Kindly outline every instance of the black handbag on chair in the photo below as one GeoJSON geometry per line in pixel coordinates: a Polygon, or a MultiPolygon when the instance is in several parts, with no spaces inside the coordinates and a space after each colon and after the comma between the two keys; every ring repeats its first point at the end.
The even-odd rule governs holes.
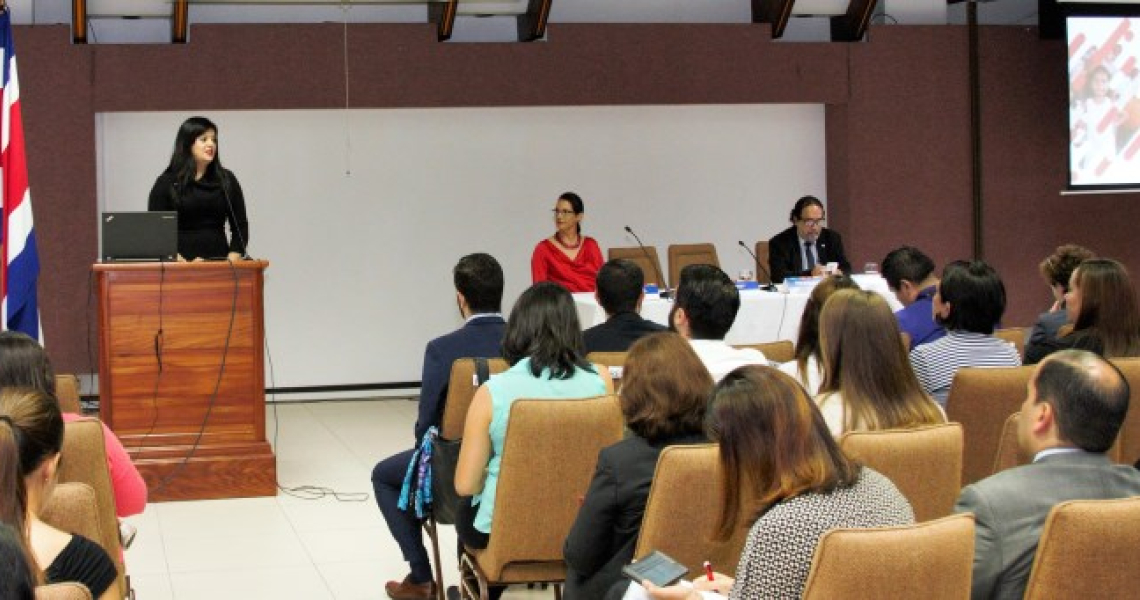
{"type": "MultiPolygon", "coordinates": [[[[460,501],[465,498],[458,495],[454,485],[455,474],[460,450],[461,440],[445,440],[436,435],[431,440],[431,474],[432,512],[437,523],[450,525],[454,524],[460,501]]],[[[485,358],[474,359],[478,384],[482,385],[489,377],[489,365],[485,358]]]]}

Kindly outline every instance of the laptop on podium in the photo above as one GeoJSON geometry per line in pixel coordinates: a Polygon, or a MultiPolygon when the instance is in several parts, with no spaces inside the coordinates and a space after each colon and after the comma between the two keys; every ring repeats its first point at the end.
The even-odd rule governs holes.
{"type": "Polygon", "coordinates": [[[145,211],[141,212],[103,212],[101,219],[101,257],[103,262],[172,262],[176,261],[178,232],[177,213],[173,211],[145,211]]]}

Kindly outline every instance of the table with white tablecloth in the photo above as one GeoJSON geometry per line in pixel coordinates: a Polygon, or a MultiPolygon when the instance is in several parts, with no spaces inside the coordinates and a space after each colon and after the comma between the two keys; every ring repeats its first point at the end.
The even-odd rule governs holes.
{"type": "MultiPolygon", "coordinates": [[[[810,294],[810,289],[772,292],[758,290],[744,290],[740,292],[741,306],[734,323],[725,340],[731,344],[747,344],[786,340],[796,341],[800,319],[810,294]]],[[[586,328],[605,322],[606,315],[592,293],[573,294],[582,328],[586,328]]],[[[851,276],[862,289],[879,293],[889,302],[892,312],[903,308],[880,275],[862,274],[851,276]]],[[[641,314],[644,318],[665,325],[669,323],[668,317],[673,305],[673,300],[664,300],[647,294],[641,309],[641,314]]]]}

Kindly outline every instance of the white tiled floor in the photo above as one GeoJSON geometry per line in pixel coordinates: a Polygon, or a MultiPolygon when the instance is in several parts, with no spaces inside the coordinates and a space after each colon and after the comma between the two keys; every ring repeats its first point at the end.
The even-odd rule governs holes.
{"type": "MultiPolygon", "coordinates": [[[[407,569],[372,497],[370,474],[375,462],[409,446],[417,405],[404,399],[385,400],[308,403],[284,403],[267,408],[268,434],[275,447],[280,486],[319,486],[358,496],[352,501],[339,501],[331,496],[310,501],[280,493],[274,498],[151,503],[143,514],[127,519],[138,528],[138,537],[126,555],[127,571],[140,600],[248,599],[275,598],[358,600],[385,599],[384,582],[404,577],[407,569]]],[[[457,581],[454,529],[441,528],[444,577],[450,586],[457,581]]],[[[511,590],[504,598],[522,599],[553,598],[553,591],[511,590]]]]}

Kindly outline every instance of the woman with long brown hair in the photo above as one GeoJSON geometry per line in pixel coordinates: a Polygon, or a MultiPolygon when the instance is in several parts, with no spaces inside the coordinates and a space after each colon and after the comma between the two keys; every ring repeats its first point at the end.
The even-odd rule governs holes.
{"type": "Polygon", "coordinates": [[[858,285],[848,276],[843,274],[827,277],[813,288],[802,314],[795,349],[795,359],[779,366],[780,370],[796,378],[812,396],[818,394],[823,375],[819,334],[819,318],[825,303],[836,291],[843,289],[859,289],[858,285]]]}
{"type": "Polygon", "coordinates": [[[1032,358],[1038,361],[1057,349],[1072,348],[1088,350],[1109,358],[1140,356],[1140,306],[1128,272],[1124,265],[1112,259],[1095,258],[1083,261],[1072,273],[1068,291],[1065,295],[1065,306],[1072,329],[1065,335],[1038,348],[1032,358]]]}
{"type": "Polygon", "coordinates": [[[77,582],[85,585],[95,598],[109,599],[116,593],[110,588],[118,574],[113,561],[100,546],[86,538],[60,531],[41,521],[39,515],[54,489],[64,433],[64,423],[56,400],[40,390],[8,387],[0,390],[0,521],[16,530],[20,535],[29,564],[34,566],[34,575],[38,583],[77,582]]]}
{"type": "MultiPolygon", "coordinates": [[[[727,541],[741,526],[750,526],[735,578],[717,574],[711,583],[702,575],[693,584],[698,589],[728,593],[730,598],[800,598],[819,538],[830,529],[903,525],[914,523],[914,514],[907,500],[886,477],[849,459],[840,449],[811,399],[794,379],[774,369],[760,366],[736,368],[717,385],[709,408],[708,431],[720,448],[723,501],[714,537],[727,541]]],[[[645,588],[653,598],[702,598],[696,590],[686,592],[677,585],[663,590],[644,582],[645,588]]]]}
{"type": "Polygon", "coordinates": [[[837,437],[848,431],[904,428],[945,422],[945,417],[938,405],[923,391],[910,365],[896,320],[885,300],[874,292],[842,290],[832,295],[823,309],[820,320],[820,340],[824,377],[816,401],[830,430],[837,437]]]}

